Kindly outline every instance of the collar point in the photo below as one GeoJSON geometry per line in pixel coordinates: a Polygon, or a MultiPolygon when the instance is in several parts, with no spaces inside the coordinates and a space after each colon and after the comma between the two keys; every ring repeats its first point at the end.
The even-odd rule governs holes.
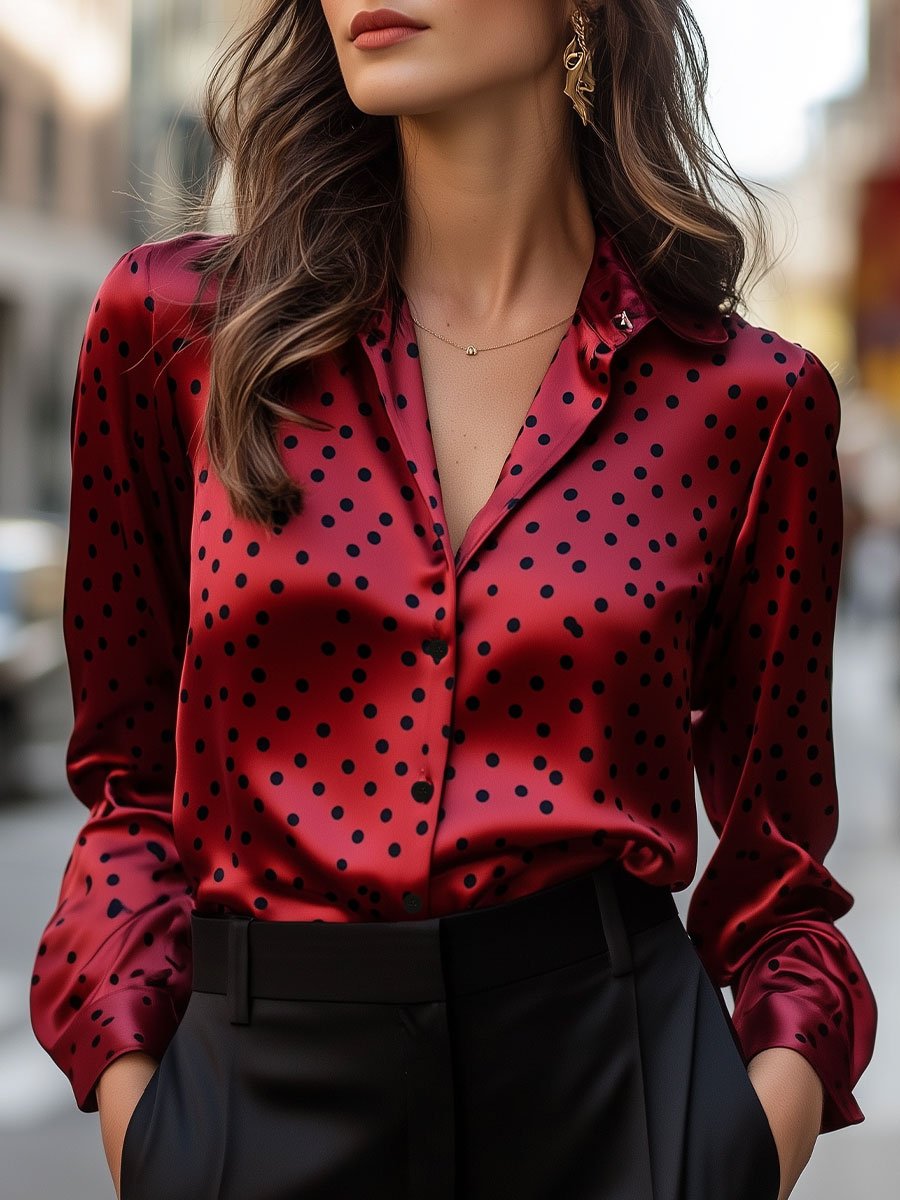
{"type": "Polygon", "coordinates": [[[674,332],[685,339],[706,344],[721,344],[729,341],[729,334],[723,320],[731,314],[721,313],[711,316],[694,316],[671,311],[661,311],[656,315],[674,332]]]}

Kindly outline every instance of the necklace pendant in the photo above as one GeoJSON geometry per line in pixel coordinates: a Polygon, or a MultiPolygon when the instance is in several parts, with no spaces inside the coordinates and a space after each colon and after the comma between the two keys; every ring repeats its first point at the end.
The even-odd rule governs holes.
{"type": "Polygon", "coordinates": [[[633,325],[629,317],[627,310],[623,309],[620,313],[616,314],[613,319],[615,324],[619,329],[627,332],[633,329],[633,325]]]}
{"type": "Polygon", "coordinates": [[[473,356],[477,354],[477,350],[475,346],[469,345],[466,349],[466,355],[473,356]]]}

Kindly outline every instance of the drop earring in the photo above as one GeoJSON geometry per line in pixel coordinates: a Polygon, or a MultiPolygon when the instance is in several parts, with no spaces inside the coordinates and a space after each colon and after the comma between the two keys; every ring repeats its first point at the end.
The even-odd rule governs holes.
{"type": "Polygon", "coordinates": [[[576,8],[571,18],[575,33],[564,52],[564,63],[567,74],[564,91],[571,101],[576,112],[584,125],[588,125],[593,115],[593,96],[595,84],[589,50],[587,46],[585,24],[582,12],[576,8]]]}

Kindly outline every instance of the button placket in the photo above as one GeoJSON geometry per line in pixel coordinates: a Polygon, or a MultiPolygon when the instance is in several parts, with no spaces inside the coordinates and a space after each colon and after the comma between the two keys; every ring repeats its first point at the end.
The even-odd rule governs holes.
{"type": "MultiPolygon", "coordinates": [[[[433,612],[426,631],[422,630],[419,654],[431,656],[432,666],[428,666],[420,659],[425,681],[426,701],[420,719],[421,728],[426,732],[427,743],[419,767],[419,778],[409,785],[409,794],[414,804],[429,805],[438,791],[432,775],[438,772],[443,779],[448,748],[443,731],[450,723],[450,714],[445,710],[452,706],[452,690],[446,686],[446,672],[451,666],[449,639],[443,636],[443,628],[453,628],[456,594],[456,580],[452,575],[449,579],[450,593],[450,611],[445,611],[443,599],[437,612],[433,612]]],[[[419,812],[413,823],[419,843],[427,840],[428,852],[423,874],[411,882],[421,890],[408,890],[401,895],[401,903],[406,912],[419,913],[426,908],[429,887],[428,872],[431,862],[431,850],[438,825],[438,804],[419,812]]]]}
{"type": "MultiPolygon", "coordinates": [[[[447,691],[442,673],[436,678],[432,677],[426,685],[427,697],[427,710],[423,722],[424,727],[428,732],[428,755],[434,755],[436,746],[443,748],[443,735],[444,715],[443,708],[438,705],[436,697],[447,691]],[[437,733],[434,729],[434,716],[437,716],[437,733]]],[[[440,628],[435,617],[429,636],[423,638],[421,645],[423,653],[429,656],[436,667],[441,665],[450,652],[449,642],[440,634],[440,628]]],[[[435,795],[436,787],[428,772],[428,763],[424,762],[420,767],[418,779],[410,785],[410,794],[415,804],[428,805],[435,795]]],[[[408,912],[419,912],[424,906],[425,900],[422,894],[414,891],[406,891],[402,897],[403,908],[408,912]]],[[[438,827],[436,814],[434,819],[428,818],[429,830],[432,840],[438,827]]],[[[425,884],[427,891],[427,878],[425,884]]]]}

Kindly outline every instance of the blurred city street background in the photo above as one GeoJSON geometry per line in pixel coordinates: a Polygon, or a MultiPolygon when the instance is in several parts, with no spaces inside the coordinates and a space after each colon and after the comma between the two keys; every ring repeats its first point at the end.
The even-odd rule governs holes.
{"type": "MultiPolygon", "coordinates": [[[[40,933],[52,909],[71,844],[87,813],[67,789],[63,760],[72,717],[59,616],[69,483],[69,425],[75,365],[89,305],[104,274],[119,255],[173,221],[201,178],[209,153],[196,108],[218,44],[252,3],[225,0],[0,0],[0,1164],[2,1200],[99,1200],[115,1197],[101,1145],[98,1117],[77,1111],[68,1082],[35,1041],[28,1016],[29,978],[40,933]]],[[[839,447],[845,502],[845,541],[834,671],[834,736],[841,800],[840,830],[826,864],[857,901],[840,923],[867,970],[879,1004],[880,1021],[874,1059],[854,1092],[867,1118],[861,1125],[822,1136],[794,1194],[797,1200],[895,1197],[900,1167],[900,938],[900,325],[900,0],[843,0],[842,4],[764,0],[737,6],[693,0],[710,56],[709,116],[726,156],[772,213],[777,249],[789,250],[751,296],[748,318],[818,352],[842,392],[839,447]]],[[[701,872],[714,841],[698,797],[701,872]]],[[[676,896],[684,915],[691,889],[676,896]]]]}

